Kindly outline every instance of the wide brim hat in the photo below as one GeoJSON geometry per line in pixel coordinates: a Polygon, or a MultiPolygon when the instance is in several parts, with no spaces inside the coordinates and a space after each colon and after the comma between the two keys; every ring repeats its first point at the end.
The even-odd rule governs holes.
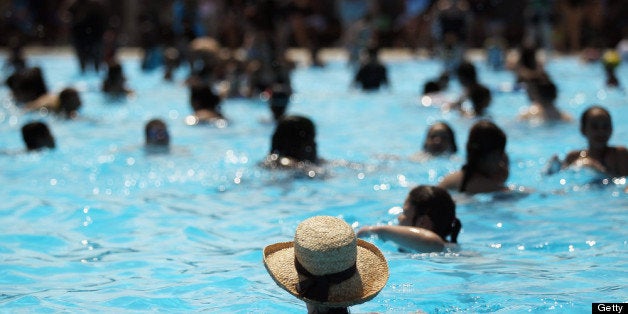
{"type": "Polygon", "coordinates": [[[267,246],[262,253],[265,266],[271,276],[279,286],[296,297],[308,303],[323,305],[329,307],[347,307],[368,301],[375,297],[383,288],[388,280],[389,274],[388,266],[385,258],[379,249],[374,245],[361,239],[357,239],[353,230],[347,223],[338,218],[327,216],[316,216],[303,221],[297,228],[294,241],[277,243],[267,246]],[[327,299],[323,301],[306,297],[298,288],[300,282],[309,278],[297,271],[297,262],[309,272],[316,275],[323,275],[337,272],[355,263],[355,272],[346,280],[329,286],[327,299]]]}

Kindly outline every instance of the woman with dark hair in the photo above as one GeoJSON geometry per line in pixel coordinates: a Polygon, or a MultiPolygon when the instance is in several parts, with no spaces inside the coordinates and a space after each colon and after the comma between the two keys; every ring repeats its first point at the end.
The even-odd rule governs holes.
{"type": "Polygon", "coordinates": [[[421,151],[414,154],[410,157],[410,160],[415,161],[422,162],[434,157],[447,157],[457,152],[457,146],[452,128],[445,122],[439,121],[431,125],[428,129],[421,151]]]}
{"type": "Polygon", "coordinates": [[[403,249],[409,249],[415,251],[426,252],[441,251],[447,247],[457,243],[457,238],[462,226],[460,220],[456,217],[455,204],[447,190],[435,186],[419,185],[410,191],[403,205],[403,212],[398,215],[399,225],[387,225],[363,227],[357,232],[358,236],[370,234],[376,234],[383,240],[391,240],[397,244],[403,249]]]}
{"type": "Polygon", "coordinates": [[[560,169],[573,166],[588,167],[605,174],[616,176],[624,176],[628,175],[628,151],[626,147],[618,146],[609,146],[608,142],[612,134],[613,129],[611,117],[610,113],[604,108],[596,105],[590,107],[582,113],[580,123],[580,130],[582,135],[586,137],[588,144],[588,148],[581,150],[575,150],[568,153],[565,159],[561,164],[557,156],[553,156],[550,162],[550,169],[548,175],[560,169]],[[552,164],[557,165],[552,168],[552,164]]]}
{"type": "Polygon", "coordinates": [[[507,190],[505,183],[509,175],[509,161],[508,156],[505,151],[506,141],[506,135],[497,125],[490,121],[486,120],[481,120],[473,125],[470,131],[466,147],[466,164],[459,171],[449,174],[439,183],[439,187],[471,194],[503,191],[507,190]]]}
{"type": "Polygon", "coordinates": [[[124,74],[123,68],[121,64],[117,62],[113,62],[108,65],[107,74],[102,84],[102,91],[112,96],[126,96],[135,92],[126,86],[126,78],[124,74]]]}
{"type": "Polygon", "coordinates": [[[264,163],[265,166],[273,168],[282,167],[290,167],[305,164],[318,164],[320,161],[317,155],[316,132],[314,124],[309,118],[301,116],[285,116],[278,121],[272,137],[271,146],[271,150],[264,163]]]}
{"type": "Polygon", "coordinates": [[[221,111],[220,105],[222,98],[213,91],[210,85],[199,82],[195,82],[190,87],[190,104],[194,112],[194,116],[189,116],[186,120],[187,125],[193,125],[201,123],[226,122],[226,120],[221,111]]]}
{"type": "Polygon", "coordinates": [[[444,122],[437,122],[432,124],[429,129],[423,145],[423,151],[433,156],[438,156],[443,155],[452,154],[457,152],[457,146],[455,140],[454,132],[448,124],[444,122]]]}

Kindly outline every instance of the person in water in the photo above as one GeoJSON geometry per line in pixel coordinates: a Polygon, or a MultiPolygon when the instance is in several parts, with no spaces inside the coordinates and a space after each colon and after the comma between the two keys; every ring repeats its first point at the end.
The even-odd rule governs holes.
{"type": "Polygon", "coordinates": [[[438,186],[449,190],[455,190],[470,194],[495,192],[508,190],[505,183],[509,175],[509,159],[505,149],[507,139],[505,134],[502,129],[492,122],[488,120],[480,120],[473,125],[470,131],[466,147],[466,163],[461,170],[457,171],[446,176],[442,179],[438,186]]]}
{"type": "Polygon", "coordinates": [[[568,153],[564,161],[560,162],[557,156],[553,156],[550,162],[559,165],[558,169],[564,169],[573,166],[582,166],[591,168],[602,173],[614,176],[624,176],[628,175],[628,151],[625,147],[608,145],[613,129],[611,117],[610,113],[603,107],[595,105],[590,107],[581,114],[580,125],[580,131],[587,140],[589,148],[581,150],[575,150],[568,153]]]}
{"type": "Polygon", "coordinates": [[[48,90],[47,85],[44,79],[44,75],[42,69],[39,67],[29,67],[31,68],[26,68],[13,72],[5,81],[6,85],[8,86],[15,101],[19,105],[23,105],[29,102],[37,100],[39,98],[48,94],[48,90]]]}
{"type": "Polygon", "coordinates": [[[146,123],[145,128],[145,147],[148,152],[168,152],[170,145],[170,136],[168,131],[167,126],[163,120],[159,119],[152,119],[146,123]]]}
{"type": "Polygon", "coordinates": [[[358,237],[373,234],[385,241],[389,240],[395,242],[401,249],[422,252],[433,252],[440,251],[457,243],[457,238],[462,226],[461,222],[456,216],[455,203],[447,190],[435,186],[419,185],[410,191],[403,205],[403,212],[397,216],[399,225],[391,225],[369,226],[360,229],[357,233],[358,237]]]}
{"type": "Polygon", "coordinates": [[[102,91],[109,95],[114,96],[126,96],[134,93],[134,91],[126,86],[126,77],[125,77],[122,65],[118,62],[113,62],[108,65],[107,74],[102,84],[102,91]]]}
{"type": "Polygon", "coordinates": [[[429,128],[423,144],[422,150],[411,157],[412,160],[419,161],[423,161],[432,157],[449,156],[457,152],[457,146],[452,128],[445,122],[441,121],[432,124],[429,128]]]}
{"type": "Polygon", "coordinates": [[[353,83],[355,86],[359,86],[363,91],[374,91],[378,90],[382,87],[388,87],[389,85],[388,74],[386,66],[379,61],[378,52],[378,48],[369,48],[367,54],[366,60],[360,67],[355,75],[353,83]]]}
{"type": "Polygon", "coordinates": [[[50,110],[56,114],[67,119],[75,119],[78,115],[78,111],[82,104],[79,92],[75,88],[69,87],[64,89],[57,94],[53,93],[48,93],[39,97],[36,99],[26,104],[25,109],[30,110],[38,110],[44,108],[50,110]]]}
{"type": "Polygon", "coordinates": [[[316,165],[321,162],[317,153],[316,132],[314,123],[307,117],[292,115],[281,117],[276,125],[272,138],[270,152],[263,163],[264,167],[275,168],[281,168],[300,167],[306,165],[316,165]]]}
{"type": "Polygon", "coordinates": [[[51,149],[55,149],[55,140],[50,130],[45,122],[35,121],[33,122],[29,122],[22,126],[21,131],[24,142],[28,151],[37,151],[46,148],[51,149]]]}
{"type": "Polygon", "coordinates": [[[386,259],[382,253],[375,245],[358,238],[349,224],[339,218],[328,216],[315,216],[302,221],[296,229],[293,241],[276,243],[266,246],[263,251],[263,262],[266,269],[277,285],[305,303],[308,313],[317,314],[349,313],[349,307],[366,302],[374,298],[384,288],[389,277],[389,271],[386,259]]]}
{"type": "Polygon", "coordinates": [[[556,106],[555,101],[557,97],[557,89],[555,84],[549,79],[532,79],[527,82],[526,90],[531,103],[529,107],[519,115],[519,119],[525,121],[552,122],[571,122],[572,118],[570,115],[562,111],[556,106]]]}
{"type": "Polygon", "coordinates": [[[213,91],[210,85],[200,82],[195,82],[190,85],[190,104],[195,115],[188,117],[185,122],[189,125],[218,122],[226,120],[221,111],[221,106],[222,98],[213,91]]]}

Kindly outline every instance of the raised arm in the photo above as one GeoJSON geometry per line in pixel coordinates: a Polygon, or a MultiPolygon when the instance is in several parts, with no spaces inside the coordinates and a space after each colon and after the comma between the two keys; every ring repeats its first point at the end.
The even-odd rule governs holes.
{"type": "Polygon", "coordinates": [[[359,236],[365,236],[371,234],[376,234],[381,240],[394,242],[399,246],[411,250],[419,252],[441,252],[445,247],[446,243],[442,238],[432,231],[426,229],[415,227],[391,225],[386,225],[382,226],[375,226],[365,227],[359,230],[357,234],[359,236]]]}

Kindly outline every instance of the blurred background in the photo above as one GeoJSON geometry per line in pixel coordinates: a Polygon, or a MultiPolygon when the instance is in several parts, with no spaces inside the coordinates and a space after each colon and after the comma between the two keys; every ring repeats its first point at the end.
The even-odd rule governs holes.
{"type": "Polygon", "coordinates": [[[89,0],[1,0],[0,8],[3,13],[0,23],[0,45],[4,47],[15,46],[63,46],[71,44],[73,28],[87,20],[94,25],[94,32],[102,32],[105,44],[111,48],[129,47],[176,46],[176,42],[206,36],[215,38],[222,47],[231,48],[243,47],[252,38],[251,33],[262,33],[287,47],[315,49],[331,47],[347,47],[348,43],[367,32],[369,40],[375,40],[380,47],[433,50],[448,32],[453,32],[466,48],[481,48],[496,40],[507,48],[514,48],[527,41],[533,41],[538,47],[564,53],[580,52],[584,49],[616,47],[622,39],[628,36],[628,0],[372,0],[262,0],[258,1],[236,0],[160,0],[138,1],[110,0],[95,1],[99,6],[97,12],[85,13],[73,9],[77,2],[93,2],[89,0]]]}

